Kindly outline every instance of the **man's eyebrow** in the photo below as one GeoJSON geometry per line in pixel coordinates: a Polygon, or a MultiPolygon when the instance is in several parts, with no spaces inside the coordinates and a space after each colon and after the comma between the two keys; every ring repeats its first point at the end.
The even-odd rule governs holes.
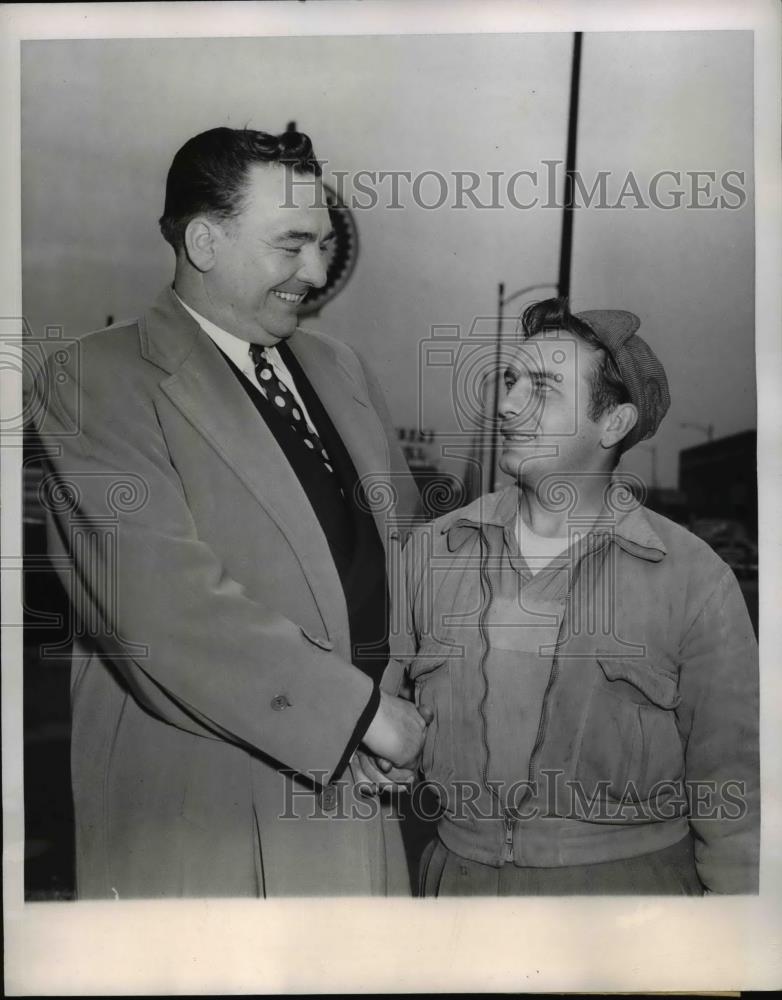
{"type": "Polygon", "coordinates": [[[504,372],[504,377],[518,377],[521,371],[525,371],[531,379],[544,380],[557,383],[561,382],[561,374],[552,372],[545,369],[534,368],[523,363],[520,367],[508,366],[504,372]]]}
{"type": "Polygon", "coordinates": [[[545,369],[533,369],[530,374],[534,378],[560,383],[562,374],[551,372],[545,369]]]}
{"type": "Polygon", "coordinates": [[[332,229],[322,239],[318,240],[318,234],[312,231],[294,230],[287,230],[277,235],[276,239],[280,241],[317,242],[325,243],[333,239],[337,233],[332,229]]]}

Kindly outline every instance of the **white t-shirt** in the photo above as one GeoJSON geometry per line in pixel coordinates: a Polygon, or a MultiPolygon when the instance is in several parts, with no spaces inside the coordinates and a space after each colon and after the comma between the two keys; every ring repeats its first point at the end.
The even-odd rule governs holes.
{"type": "Polygon", "coordinates": [[[549,537],[536,534],[525,524],[519,511],[516,521],[515,532],[519,548],[533,575],[545,568],[558,556],[567,550],[572,541],[570,536],[557,536],[549,537]]]}

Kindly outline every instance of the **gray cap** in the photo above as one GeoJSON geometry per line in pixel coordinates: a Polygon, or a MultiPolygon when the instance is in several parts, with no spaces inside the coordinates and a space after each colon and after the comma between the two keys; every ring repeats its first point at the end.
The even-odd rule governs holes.
{"type": "Polygon", "coordinates": [[[632,313],[624,310],[593,310],[573,314],[587,324],[616,363],[631,401],[638,410],[638,421],[622,442],[623,452],[637,443],[652,437],[655,433],[670,405],[670,398],[667,378],[661,362],[646,341],[636,333],[641,324],[640,319],[632,313]]]}

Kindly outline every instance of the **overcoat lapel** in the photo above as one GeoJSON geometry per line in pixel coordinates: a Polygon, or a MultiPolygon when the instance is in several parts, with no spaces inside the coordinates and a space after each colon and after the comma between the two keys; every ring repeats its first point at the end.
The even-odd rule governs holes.
{"type": "MultiPolygon", "coordinates": [[[[166,291],[150,313],[142,333],[142,354],[171,373],[159,383],[164,393],[232,470],[282,532],[296,555],[320,611],[326,631],[331,635],[347,631],[347,610],[340,580],[325,536],[304,490],[275,438],[209,337],[175,299],[170,290],[166,291]]],[[[247,525],[248,545],[252,544],[253,525],[247,525]]],[[[227,499],[226,515],[230,517],[230,499],[227,499]]]]}

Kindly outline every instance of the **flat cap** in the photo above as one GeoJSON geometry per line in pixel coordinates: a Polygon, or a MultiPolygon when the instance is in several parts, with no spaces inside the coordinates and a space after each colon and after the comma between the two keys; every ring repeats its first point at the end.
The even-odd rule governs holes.
{"type": "Polygon", "coordinates": [[[589,326],[616,364],[632,402],[638,410],[638,421],[622,442],[622,451],[626,451],[634,445],[653,436],[670,406],[670,398],[667,378],[662,364],[647,342],[636,333],[642,323],[635,314],[622,310],[592,310],[574,314],[576,318],[584,322],[589,326]]]}

